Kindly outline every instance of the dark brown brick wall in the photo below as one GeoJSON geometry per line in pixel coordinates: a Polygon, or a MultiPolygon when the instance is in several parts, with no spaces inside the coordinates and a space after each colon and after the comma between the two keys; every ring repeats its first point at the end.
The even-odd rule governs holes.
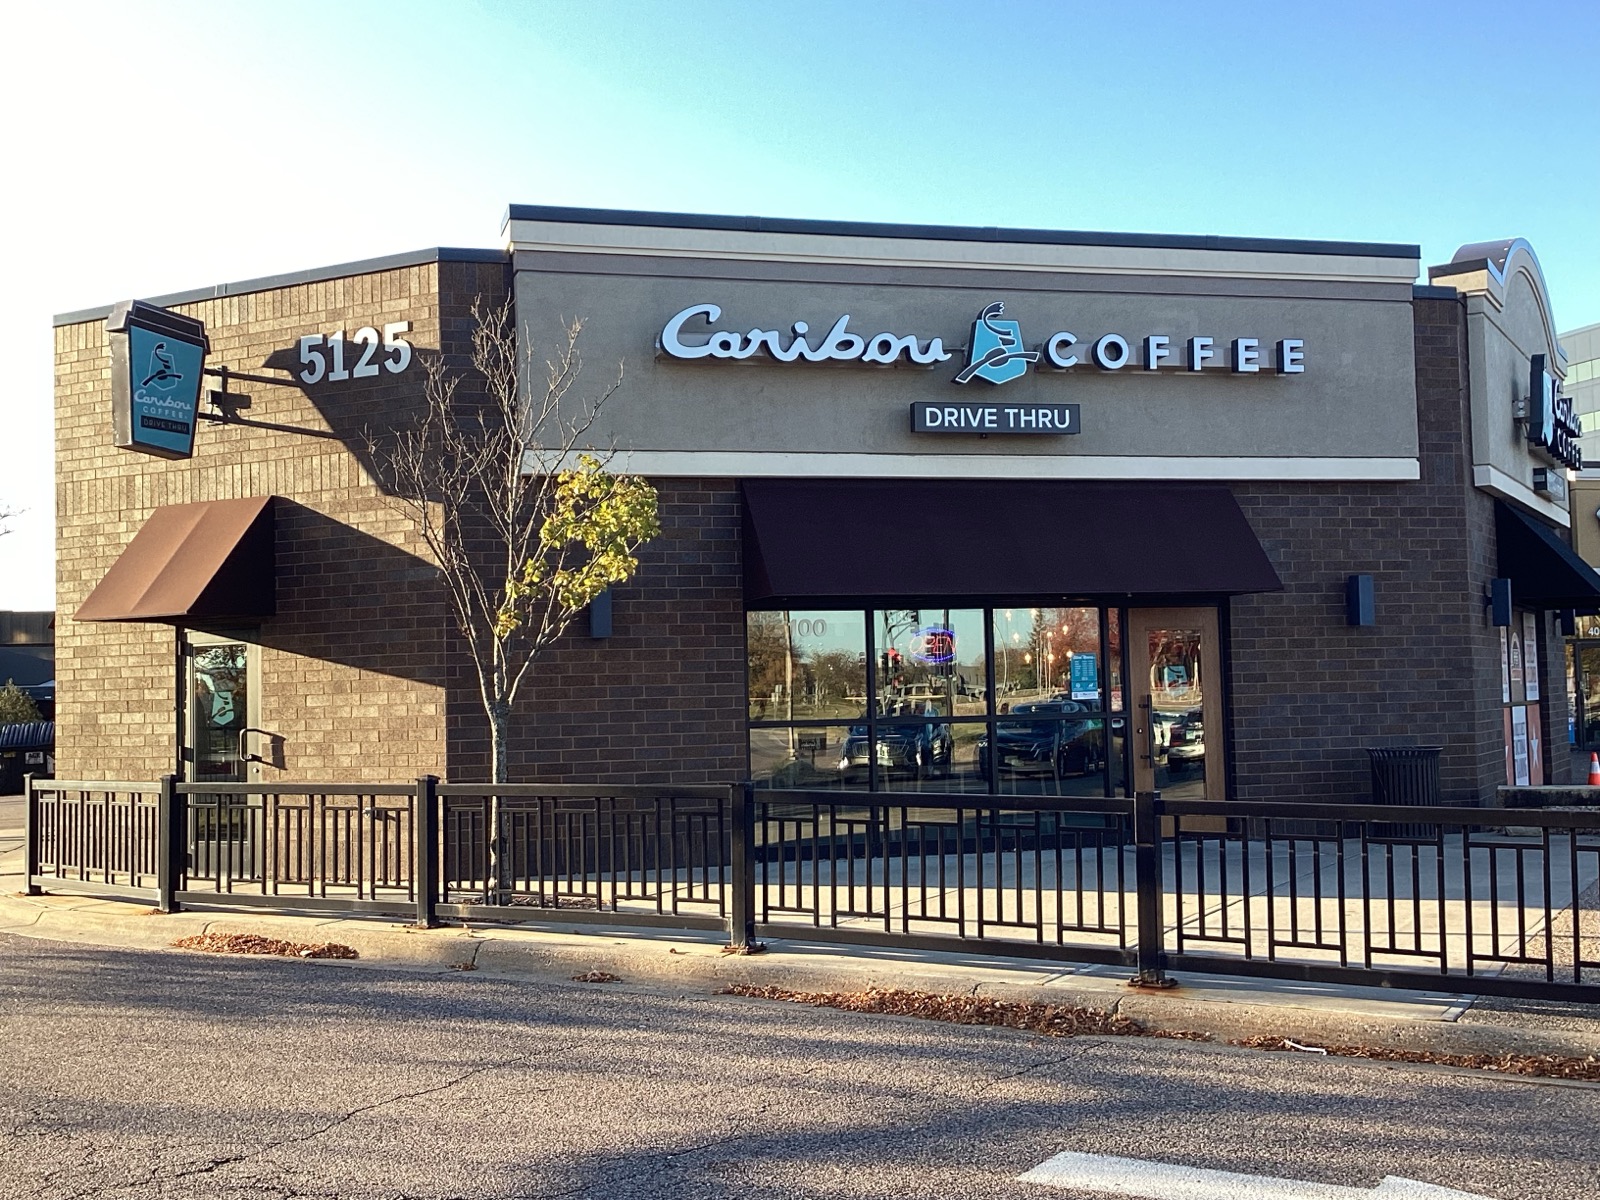
{"type": "MultiPolygon", "coordinates": [[[[1441,789],[1446,802],[1475,803],[1505,780],[1497,631],[1489,623],[1481,599],[1496,571],[1494,501],[1471,484],[1464,313],[1456,301],[1420,299],[1414,302],[1421,480],[1407,483],[1239,484],[1233,490],[1286,586],[1282,594],[1239,597],[1231,603],[1232,794],[1241,800],[1361,800],[1370,796],[1368,746],[1441,745],[1441,789]],[[1356,572],[1374,575],[1377,626],[1354,629],[1345,623],[1345,577],[1356,572]]],[[[1565,770],[1565,696],[1560,647],[1542,624],[1547,763],[1559,774],[1565,770]]]]}
{"type": "MultiPolygon", "coordinates": [[[[744,629],[740,548],[741,504],[736,484],[729,480],[662,479],[657,481],[663,534],[641,551],[639,574],[614,592],[614,636],[599,640],[588,637],[587,617],[581,615],[567,636],[536,662],[516,708],[510,756],[513,780],[667,783],[730,783],[746,773],[744,629]]],[[[460,671],[450,697],[450,774],[459,779],[485,779],[488,754],[487,723],[469,666],[460,671]]]]}

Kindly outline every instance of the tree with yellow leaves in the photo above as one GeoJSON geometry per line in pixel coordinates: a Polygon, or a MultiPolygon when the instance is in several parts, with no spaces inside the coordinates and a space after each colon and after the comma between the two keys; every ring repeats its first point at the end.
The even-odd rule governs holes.
{"type": "Polygon", "coordinates": [[[508,745],[512,708],[532,664],[604,590],[631,577],[638,569],[637,549],[659,533],[656,492],[645,479],[607,471],[608,454],[584,448],[597,415],[620,382],[621,373],[596,396],[581,400],[572,394],[582,369],[579,320],[565,323],[563,340],[541,370],[519,347],[510,303],[492,307],[475,302],[468,389],[437,355],[425,360],[424,404],[417,420],[380,438],[369,435],[369,451],[391,499],[413,520],[440,570],[456,625],[471,656],[490,730],[492,783],[509,782],[508,745]]]}

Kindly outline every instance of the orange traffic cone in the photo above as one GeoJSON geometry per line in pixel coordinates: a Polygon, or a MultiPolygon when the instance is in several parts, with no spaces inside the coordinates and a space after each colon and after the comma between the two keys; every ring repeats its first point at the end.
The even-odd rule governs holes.
{"type": "Polygon", "coordinates": [[[1588,776],[1588,784],[1591,786],[1600,786],[1600,753],[1592,753],[1588,776]]]}

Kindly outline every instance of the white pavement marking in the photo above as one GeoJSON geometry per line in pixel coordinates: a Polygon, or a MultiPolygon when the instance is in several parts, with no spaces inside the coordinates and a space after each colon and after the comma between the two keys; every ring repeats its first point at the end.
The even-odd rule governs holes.
{"type": "Polygon", "coordinates": [[[1374,1189],[1361,1188],[1197,1168],[1151,1161],[1065,1151],[1019,1177],[1017,1181],[1150,1200],[1491,1200],[1483,1196],[1389,1175],[1374,1189]]]}

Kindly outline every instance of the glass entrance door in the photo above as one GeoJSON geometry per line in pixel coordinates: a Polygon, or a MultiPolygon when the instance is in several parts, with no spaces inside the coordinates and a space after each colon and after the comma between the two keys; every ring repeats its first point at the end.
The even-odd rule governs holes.
{"type": "Polygon", "coordinates": [[[1133,775],[1137,791],[1159,790],[1166,799],[1223,800],[1224,784],[1220,659],[1216,610],[1205,608],[1168,609],[1134,609],[1129,611],[1128,642],[1133,725],[1133,775]]]}
{"type": "Polygon", "coordinates": [[[253,680],[251,647],[247,643],[191,634],[185,642],[184,780],[191,782],[246,782],[258,777],[258,763],[247,755],[245,739],[251,727],[253,680]]]}

